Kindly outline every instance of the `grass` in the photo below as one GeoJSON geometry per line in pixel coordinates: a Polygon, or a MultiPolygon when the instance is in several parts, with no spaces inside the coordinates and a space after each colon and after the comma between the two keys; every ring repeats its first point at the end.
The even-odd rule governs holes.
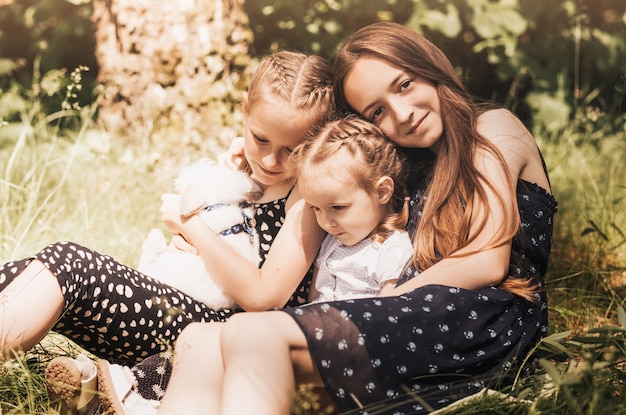
{"type": "MultiPolygon", "coordinates": [[[[504,391],[507,395],[485,394],[446,410],[447,414],[607,414],[626,413],[626,398],[624,394],[626,343],[624,303],[626,292],[626,165],[626,121],[623,114],[604,114],[591,107],[582,107],[572,124],[558,131],[533,131],[549,167],[554,193],[559,202],[551,265],[547,278],[552,335],[538,346],[542,359],[535,375],[517,381],[513,387],[504,391]]],[[[94,107],[67,107],[48,115],[32,100],[20,112],[20,119],[0,125],[0,261],[4,262],[29,255],[51,242],[68,239],[114,256],[124,263],[135,264],[142,241],[150,228],[160,223],[159,194],[171,189],[170,180],[180,168],[196,156],[197,149],[182,151],[172,143],[153,143],[150,137],[138,137],[131,143],[98,130],[92,123],[94,107]]],[[[42,376],[44,366],[54,355],[78,353],[76,346],[50,335],[45,344],[0,365],[0,415],[49,413],[49,407],[42,376]]],[[[324,411],[309,390],[302,390],[294,414],[318,414],[324,411]]]]}

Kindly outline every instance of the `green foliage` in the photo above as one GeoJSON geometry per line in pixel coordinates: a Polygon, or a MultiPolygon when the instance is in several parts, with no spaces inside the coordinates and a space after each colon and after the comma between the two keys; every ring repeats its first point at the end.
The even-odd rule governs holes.
{"type": "MultiPolygon", "coordinates": [[[[621,0],[304,0],[248,0],[244,4],[254,36],[251,51],[255,58],[277,48],[298,49],[328,56],[340,41],[357,27],[378,20],[394,21],[405,24],[425,34],[446,52],[465,79],[473,93],[505,104],[529,122],[535,118],[549,119],[546,125],[555,130],[567,125],[584,99],[593,95],[595,105],[606,111],[623,112],[626,107],[626,2],[621,0]]],[[[14,74],[21,83],[30,78],[36,57],[40,57],[42,71],[83,66],[91,67],[84,91],[78,97],[83,105],[94,99],[93,82],[98,70],[93,54],[94,41],[90,18],[92,7],[91,0],[13,0],[0,7],[0,55],[4,60],[0,60],[0,86],[6,90],[11,79],[7,74],[14,74]]]]}
{"type": "Polygon", "coordinates": [[[253,53],[259,56],[280,48],[294,49],[326,55],[335,48],[338,43],[357,27],[380,20],[403,22],[411,15],[414,5],[412,0],[300,0],[296,1],[284,0],[255,0],[245,2],[245,10],[249,17],[250,26],[254,34],[253,53]]]}
{"type": "Polygon", "coordinates": [[[16,359],[0,364],[0,411],[4,414],[35,414],[47,412],[47,399],[45,395],[45,386],[43,380],[43,374],[44,366],[32,360],[30,361],[23,356],[18,356],[16,359]]]}
{"type": "Polygon", "coordinates": [[[554,130],[566,126],[584,97],[594,94],[594,103],[604,111],[624,111],[626,100],[624,93],[626,62],[626,3],[621,0],[498,0],[415,0],[419,5],[407,25],[423,33],[441,47],[457,66],[473,92],[480,96],[491,98],[512,108],[530,121],[532,116],[551,120],[545,124],[554,130]]]}
{"type": "MultiPolygon", "coordinates": [[[[541,392],[542,398],[537,407],[549,413],[556,407],[573,414],[614,414],[623,410],[626,399],[622,392],[626,374],[624,367],[626,360],[626,317],[623,307],[617,309],[617,325],[607,325],[600,327],[592,327],[584,333],[573,336],[554,335],[547,338],[540,346],[544,351],[551,350],[550,357],[540,358],[540,365],[545,375],[541,392]],[[555,354],[561,358],[554,358],[555,354]]],[[[536,381],[531,387],[535,389],[540,385],[536,381]]]]}
{"type": "Polygon", "coordinates": [[[70,74],[53,70],[31,81],[32,90],[14,84],[0,98],[0,172],[0,258],[18,258],[41,249],[45,244],[64,239],[69,239],[124,258],[132,264],[138,257],[138,250],[149,227],[159,223],[159,194],[170,188],[165,187],[159,191],[155,180],[145,181],[143,176],[151,172],[155,165],[155,154],[141,147],[133,149],[113,145],[113,138],[96,127],[93,121],[96,105],[81,107],[76,100],[75,91],[81,89],[82,71],[80,67],[70,74]],[[120,222],[118,214],[124,212],[135,220],[132,226],[120,222]],[[147,199],[140,203],[127,197],[128,192],[147,199]],[[114,242],[109,238],[112,232],[125,235],[114,242]],[[101,207],[116,206],[116,212],[101,207]],[[48,114],[44,111],[52,107],[58,108],[48,114]]]}
{"type": "Polygon", "coordinates": [[[68,76],[66,68],[50,70],[44,73],[40,73],[40,62],[37,58],[34,63],[32,82],[28,85],[20,84],[16,82],[10,84],[0,95],[0,119],[6,122],[18,122],[26,120],[32,124],[47,123],[56,123],[57,127],[64,126],[77,122],[82,108],[79,99],[79,95],[83,89],[83,74],[89,71],[89,68],[82,66],[75,68],[68,76]],[[53,113],[54,122],[47,113],[53,113]],[[68,110],[78,110],[73,112],[68,110]]]}
{"type": "Polygon", "coordinates": [[[21,79],[28,80],[31,74],[28,70],[37,56],[42,56],[42,67],[44,71],[61,68],[73,68],[83,64],[95,69],[94,41],[90,19],[92,9],[90,0],[12,0],[2,2],[0,9],[0,54],[3,58],[20,59],[25,61],[24,67],[26,71],[21,79]]]}
{"type": "Polygon", "coordinates": [[[593,105],[605,111],[622,113],[626,105],[626,2],[619,0],[453,0],[372,1],[348,0],[317,0],[299,1],[264,0],[245,3],[254,35],[253,52],[258,55],[279,48],[298,49],[329,55],[340,41],[356,27],[378,20],[387,20],[402,23],[424,34],[447,53],[462,75],[472,92],[479,96],[502,102],[522,116],[527,123],[537,119],[541,127],[558,130],[567,125],[574,116],[578,107],[591,104],[583,100],[593,96],[593,105]]]}

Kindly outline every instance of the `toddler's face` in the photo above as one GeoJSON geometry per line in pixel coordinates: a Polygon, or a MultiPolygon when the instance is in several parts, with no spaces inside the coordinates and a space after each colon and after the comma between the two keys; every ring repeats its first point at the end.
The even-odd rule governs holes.
{"type": "Polygon", "coordinates": [[[372,235],[384,216],[386,209],[385,205],[380,203],[378,198],[357,186],[351,176],[339,166],[335,166],[331,174],[324,174],[322,169],[313,169],[319,173],[312,177],[299,177],[299,189],[304,200],[313,207],[319,226],[330,234],[336,236],[343,245],[351,246],[372,235]]]}

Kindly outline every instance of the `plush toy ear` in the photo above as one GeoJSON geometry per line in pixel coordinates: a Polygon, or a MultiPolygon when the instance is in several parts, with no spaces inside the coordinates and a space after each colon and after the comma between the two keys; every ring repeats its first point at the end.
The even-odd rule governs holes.
{"type": "Polygon", "coordinates": [[[190,186],[184,190],[181,194],[180,205],[180,210],[179,212],[182,217],[187,217],[191,216],[196,213],[202,209],[206,206],[207,201],[202,192],[193,189],[194,186],[190,186]]]}
{"type": "Polygon", "coordinates": [[[382,204],[388,203],[391,198],[393,194],[394,188],[394,182],[392,178],[388,176],[384,176],[379,178],[377,182],[377,188],[378,202],[382,204]]]}

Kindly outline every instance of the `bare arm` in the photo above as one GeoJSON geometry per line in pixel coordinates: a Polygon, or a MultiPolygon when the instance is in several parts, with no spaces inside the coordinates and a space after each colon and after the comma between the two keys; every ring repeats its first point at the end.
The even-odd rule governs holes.
{"type": "MultiPolygon", "coordinates": [[[[497,201],[496,194],[487,187],[488,203],[491,209],[486,225],[478,231],[478,237],[470,244],[456,253],[470,253],[465,256],[446,258],[424,271],[419,276],[392,290],[385,290],[384,295],[399,295],[428,284],[439,284],[470,289],[476,289],[498,284],[507,274],[510,260],[511,248],[511,240],[502,245],[485,250],[482,249],[498,231],[505,218],[519,214],[512,205],[503,208],[497,201]]],[[[536,183],[550,191],[534,139],[520,121],[507,110],[495,110],[484,113],[479,120],[478,130],[496,145],[505,159],[514,187],[520,178],[536,183]]],[[[489,178],[506,200],[514,200],[515,194],[509,194],[505,172],[493,156],[487,153],[479,153],[476,160],[477,166],[485,176],[489,178]]]]}
{"type": "Polygon", "coordinates": [[[381,287],[381,292],[380,290],[379,296],[383,297],[397,295],[393,293],[396,285],[398,281],[398,279],[391,279],[393,280],[389,280],[385,281],[381,287]]]}
{"type": "MultiPolygon", "coordinates": [[[[284,223],[273,242],[267,257],[260,270],[242,257],[237,251],[208,229],[197,215],[192,216],[186,220],[176,222],[176,214],[164,214],[164,218],[173,218],[168,225],[170,231],[182,234],[198,251],[206,266],[207,270],[219,286],[237,302],[245,311],[259,311],[277,307],[283,307],[305,275],[317,254],[324,233],[317,224],[314,214],[311,209],[306,209],[304,202],[295,188],[291,194],[287,204],[287,210],[284,223]]],[[[161,209],[177,211],[176,195],[167,195],[166,197],[175,199],[168,202],[164,199],[164,205],[170,205],[161,209]]]]}
{"type": "MultiPolygon", "coordinates": [[[[475,289],[498,284],[506,275],[509,265],[511,249],[511,240],[501,245],[488,249],[484,249],[492,240],[497,233],[505,218],[518,214],[514,209],[514,204],[509,207],[503,207],[497,200],[495,194],[488,188],[487,190],[490,213],[484,226],[480,229],[473,229],[478,235],[470,244],[456,252],[454,256],[446,258],[420,273],[420,275],[412,279],[386,294],[393,295],[403,294],[420,286],[431,284],[439,284],[470,289],[475,289]],[[456,256],[456,254],[468,254],[461,256],[456,256]]],[[[506,176],[501,169],[493,159],[485,159],[483,163],[485,169],[484,171],[498,189],[508,189],[506,176]]]]}
{"type": "Polygon", "coordinates": [[[314,272],[311,284],[309,291],[309,299],[308,297],[309,302],[315,301],[319,295],[319,293],[316,288],[317,275],[318,275],[319,268],[315,267],[313,272],[314,272]]]}

